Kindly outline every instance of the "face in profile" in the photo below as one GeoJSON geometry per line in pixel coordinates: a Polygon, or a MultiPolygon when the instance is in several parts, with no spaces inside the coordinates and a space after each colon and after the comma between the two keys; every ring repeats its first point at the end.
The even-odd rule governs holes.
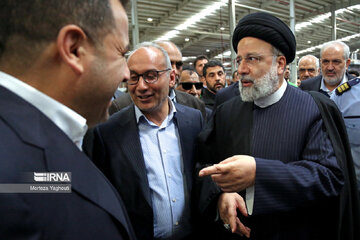
{"type": "Polygon", "coordinates": [[[207,59],[200,59],[202,60],[198,60],[196,63],[195,69],[199,76],[203,76],[203,69],[205,65],[208,61],[207,59]]]}
{"type": "Polygon", "coordinates": [[[201,90],[203,86],[202,82],[200,82],[198,74],[196,72],[187,70],[184,70],[181,74],[179,86],[177,87],[177,91],[178,90],[189,93],[190,94],[198,98],[199,98],[201,94],[201,90]]]}
{"type": "Polygon", "coordinates": [[[103,37],[101,47],[94,47],[92,55],[89,60],[88,71],[84,73],[84,78],[86,78],[87,84],[82,86],[84,94],[82,96],[78,96],[78,102],[82,102],[84,105],[83,109],[86,109],[84,115],[87,120],[87,124],[91,126],[101,121],[105,121],[109,117],[108,110],[111,104],[112,97],[117,88],[122,81],[129,78],[129,70],[126,63],[125,54],[127,50],[129,42],[128,35],[128,21],[126,13],[124,9],[119,1],[111,0],[111,6],[115,22],[115,26],[114,30],[103,37]]]}

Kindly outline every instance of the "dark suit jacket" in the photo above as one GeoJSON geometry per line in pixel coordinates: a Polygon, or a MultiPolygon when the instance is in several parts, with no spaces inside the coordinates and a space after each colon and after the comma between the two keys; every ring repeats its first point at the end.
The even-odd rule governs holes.
{"type": "MultiPolygon", "coordinates": [[[[320,91],[321,82],[322,78],[322,76],[321,74],[317,76],[312,78],[307,79],[301,82],[300,89],[310,91],[320,91]]],[[[346,75],[349,81],[354,78],[355,78],[353,75],[349,74],[346,71],[346,75]]]]}
{"type": "Polygon", "coordinates": [[[104,175],[94,165],[58,127],[36,108],[5,88],[0,87],[0,170],[0,183],[24,183],[24,174],[35,172],[71,172],[72,176],[71,183],[73,193],[0,193],[0,239],[135,239],[131,225],[120,197],[104,175]]]}
{"type": "MultiPolygon", "coordinates": [[[[350,175],[354,177],[353,169],[349,175],[345,170],[343,159],[338,153],[342,153],[347,143],[342,143],[337,136],[330,135],[330,139],[326,139],[328,134],[323,132],[325,128],[323,119],[330,120],[330,113],[326,111],[328,115],[323,117],[314,99],[308,94],[294,87],[288,86],[281,100],[267,108],[261,109],[250,103],[243,103],[240,98],[233,98],[217,108],[214,117],[200,135],[200,161],[206,164],[216,163],[231,156],[240,154],[253,156],[256,160],[256,173],[253,216],[242,219],[252,230],[250,239],[358,239],[345,237],[343,229],[338,229],[338,225],[343,225],[346,214],[340,213],[339,208],[340,194],[344,195],[343,202],[350,202],[349,182],[343,179],[350,175]],[[334,152],[337,158],[332,157],[334,152]]],[[[214,215],[216,211],[217,194],[220,190],[209,177],[199,179],[198,186],[199,208],[204,217],[214,215]]],[[[210,236],[206,239],[232,239],[233,236],[225,237],[218,237],[213,234],[214,238],[210,236]]],[[[335,105],[330,99],[323,97],[324,105],[335,105]]],[[[358,228],[357,221],[348,221],[350,228],[358,228]]],[[[334,122],[329,129],[335,131],[337,126],[334,122]]],[[[207,226],[208,230],[216,228],[207,226]]]]}
{"type": "Polygon", "coordinates": [[[220,105],[226,101],[232,98],[240,95],[239,88],[239,80],[231,85],[225,88],[220,90],[216,95],[215,101],[215,105],[214,109],[216,109],[216,107],[220,105]]]}
{"type": "MultiPolygon", "coordinates": [[[[138,128],[135,117],[134,105],[132,103],[130,106],[113,115],[106,123],[100,125],[96,128],[94,133],[95,137],[93,157],[94,161],[114,185],[119,192],[123,199],[130,218],[135,230],[138,239],[153,239],[153,212],[149,186],[139,135],[138,128]]],[[[199,111],[193,109],[179,104],[175,104],[177,112],[174,117],[178,128],[182,152],[184,166],[184,170],[189,190],[191,193],[194,167],[194,159],[195,140],[202,127],[202,117],[199,111]]]]}
{"type": "MultiPolygon", "coordinates": [[[[206,119],[206,114],[205,105],[202,101],[187,93],[181,91],[175,90],[174,89],[176,96],[176,102],[183,105],[196,109],[200,110],[202,114],[204,119],[206,119]]],[[[109,110],[110,115],[111,115],[124,108],[132,103],[132,100],[129,94],[130,93],[127,93],[120,96],[113,101],[111,106],[109,110]]]]}

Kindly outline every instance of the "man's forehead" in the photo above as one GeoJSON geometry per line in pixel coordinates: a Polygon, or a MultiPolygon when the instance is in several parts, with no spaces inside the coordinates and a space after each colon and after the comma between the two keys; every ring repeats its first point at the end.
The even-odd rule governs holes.
{"type": "Polygon", "coordinates": [[[207,73],[214,72],[223,71],[223,68],[220,66],[215,66],[211,67],[208,67],[207,69],[207,73]]]}
{"type": "Polygon", "coordinates": [[[143,69],[147,69],[148,67],[148,70],[155,69],[159,68],[162,62],[161,54],[160,50],[152,47],[141,47],[133,52],[133,54],[129,56],[128,62],[128,66],[131,71],[132,66],[138,68],[139,66],[143,69]]]}
{"type": "Polygon", "coordinates": [[[185,70],[185,71],[182,72],[180,82],[185,82],[190,80],[191,81],[199,81],[199,78],[196,72],[192,72],[192,73],[190,76],[190,72],[185,70]]]}

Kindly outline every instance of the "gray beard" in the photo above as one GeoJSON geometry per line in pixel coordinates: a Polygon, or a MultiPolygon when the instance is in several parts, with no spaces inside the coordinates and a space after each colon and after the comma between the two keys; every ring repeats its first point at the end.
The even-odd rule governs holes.
{"type": "Polygon", "coordinates": [[[345,68],[341,75],[341,77],[339,80],[338,78],[332,79],[327,79],[327,77],[323,76],[324,80],[327,84],[331,86],[335,86],[340,84],[344,76],[346,70],[345,68]]]}
{"type": "Polygon", "coordinates": [[[245,102],[252,102],[259,99],[270,95],[276,91],[278,87],[279,82],[276,65],[272,64],[270,71],[263,76],[263,77],[256,79],[252,79],[251,77],[247,76],[242,76],[240,77],[239,88],[241,99],[245,102]],[[241,80],[245,80],[250,81],[254,84],[250,87],[242,87],[241,80]]]}

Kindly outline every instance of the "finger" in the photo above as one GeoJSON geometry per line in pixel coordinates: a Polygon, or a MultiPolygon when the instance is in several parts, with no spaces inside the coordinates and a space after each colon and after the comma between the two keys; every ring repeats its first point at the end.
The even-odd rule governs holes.
{"type": "Polygon", "coordinates": [[[230,163],[231,162],[236,161],[239,157],[240,156],[242,155],[235,155],[233,156],[228,158],[220,162],[220,164],[230,163]]]}
{"type": "Polygon", "coordinates": [[[233,233],[236,233],[242,236],[243,235],[244,235],[248,238],[250,238],[250,235],[251,229],[247,227],[242,223],[241,223],[240,219],[236,217],[236,231],[233,233]]]}
{"type": "Polygon", "coordinates": [[[199,176],[201,177],[210,175],[220,173],[222,173],[223,169],[223,166],[218,164],[213,164],[215,165],[204,168],[199,172],[199,176]]]}
{"type": "Polygon", "coordinates": [[[242,215],[247,217],[248,215],[246,205],[244,200],[240,195],[236,198],[237,206],[237,207],[242,215]]]}

